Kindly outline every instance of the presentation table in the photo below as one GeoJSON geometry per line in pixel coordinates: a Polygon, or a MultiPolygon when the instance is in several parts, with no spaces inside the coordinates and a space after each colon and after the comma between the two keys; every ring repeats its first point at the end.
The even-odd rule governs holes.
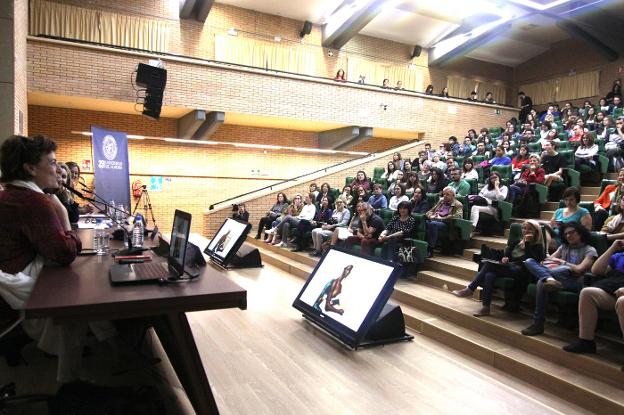
{"type": "MultiPolygon", "coordinates": [[[[41,272],[25,310],[25,318],[52,318],[60,323],[64,321],[109,320],[144,317],[150,319],[168,357],[197,414],[218,414],[218,409],[185,313],[195,311],[233,308],[246,309],[246,291],[226,277],[226,272],[209,265],[203,268],[200,277],[193,282],[161,285],[153,284],[114,286],[110,284],[108,270],[114,263],[112,256],[92,256],[78,256],[71,265],[63,267],[47,266],[41,272]]],[[[79,230],[80,238],[89,242],[91,230],[79,230]]],[[[121,242],[111,241],[111,248],[121,248],[121,242]]]]}

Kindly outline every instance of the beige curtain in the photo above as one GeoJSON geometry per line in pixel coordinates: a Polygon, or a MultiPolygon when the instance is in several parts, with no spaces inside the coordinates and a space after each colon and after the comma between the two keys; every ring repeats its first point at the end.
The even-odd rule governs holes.
{"type": "Polygon", "coordinates": [[[594,71],[572,76],[562,77],[558,78],[558,87],[556,95],[556,101],[562,101],[590,97],[599,95],[599,71],[594,71]]]}
{"type": "Polygon", "coordinates": [[[477,89],[478,81],[456,76],[447,76],[447,84],[449,96],[464,99],[469,97],[471,92],[477,89]]]}
{"type": "Polygon", "coordinates": [[[168,22],[135,16],[130,16],[78,7],[41,0],[30,0],[29,19],[29,34],[34,35],[47,35],[140,49],[166,52],[168,43],[170,29],[168,22]]]}
{"type": "Polygon", "coordinates": [[[390,79],[390,85],[394,87],[397,81],[401,80],[405,89],[421,92],[424,91],[423,81],[424,77],[423,72],[419,67],[412,68],[406,65],[392,65],[390,66],[385,66],[385,78],[390,79]]]}
{"type": "Polygon", "coordinates": [[[267,63],[268,69],[272,69],[294,73],[309,75],[317,75],[317,62],[318,50],[315,51],[308,47],[294,46],[288,43],[255,41],[266,51],[267,63]]]}
{"type": "MultiPolygon", "coordinates": [[[[226,35],[215,35],[215,58],[217,61],[226,62],[262,68],[266,68],[267,58],[266,59],[267,51],[260,46],[254,39],[245,38],[226,35]]],[[[272,51],[267,52],[272,54],[272,51]]]]}
{"type": "Polygon", "coordinates": [[[555,78],[550,80],[542,81],[524,85],[520,85],[520,90],[526,93],[527,96],[531,97],[533,104],[538,105],[556,101],[557,81],[555,78]]]}
{"type": "Polygon", "coordinates": [[[478,93],[479,100],[484,100],[487,92],[492,92],[493,97],[496,103],[501,104],[505,104],[506,100],[506,86],[487,82],[478,82],[476,90],[478,93]]]}
{"type": "Polygon", "coordinates": [[[366,75],[366,84],[381,86],[384,79],[389,79],[389,87],[395,87],[398,80],[402,81],[403,89],[421,92],[424,91],[424,74],[422,68],[416,67],[409,67],[406,62],[404,65],[391,63],[375,61],[353,56],[349,56],[347,62],[347,79],[353,82],[357,82],[360,75],[366,75]]]}
{"type": "Polygon", "coordinates": [[[349,56],[347,60],[347,79],[353,82],[357,82],[360,75],[364,75],[366,84],[381,86],[384,78],[386,77],[385,72],[385,68],[377,63],[372,61],[356,57],[349,56]]]}

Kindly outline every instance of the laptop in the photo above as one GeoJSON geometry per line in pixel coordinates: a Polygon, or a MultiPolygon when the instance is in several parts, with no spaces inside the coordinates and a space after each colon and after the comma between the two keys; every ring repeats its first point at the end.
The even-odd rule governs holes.
{"type": "Polygon", "coordinates": [[[183,276],[187,247],[191,226],[191,214],[176,209],[175,212],[167,260],[133,264],[115,264],[111,266],[109,273],[111,282],[113,285],[160,282],[162,280],[175,280],[179,279],[183,276]]]}

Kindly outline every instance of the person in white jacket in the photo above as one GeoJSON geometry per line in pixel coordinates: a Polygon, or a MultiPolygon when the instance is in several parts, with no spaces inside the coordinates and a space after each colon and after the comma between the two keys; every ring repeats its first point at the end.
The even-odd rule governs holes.
{"type": "Polygon", "coordinates": [[[598,145],[594,143],[594,139],[589,133],[585,132],[581,140],[581,145],[576,149],[575,154],[575,166],[577,170],[583,170],[579,168],[582,166],[588,166],[591,170],[595,169],[597,164],[594,158],[598,153],[599,149],[598,145]]]}
{"type": "Polygon", "coordinates": [[[275,246],[286,247],[291,227],[292,228],[296,228],[299,223],[299,221],[303,219],[311,221],[313,220],[316,213],[316,207],[313,203],[314,198],[313,194],[306,194],[304,201],[304,205],[299,215],[295,217],[290,215],[287,215],[278,226],[276,231],[279,238],[281,236],[281,242],[275,246]]]}
{"type": "Polygon", "coordinates": [[[478,223],[480,214],[485,213],[489,214],[497,218],[497,208],[491,205],[493,201],[503,201],[507,198],[508,190],[507,186],[502,185],[501,177],[498,172],[492,172],[489,177],[487,185],[483,187],[479,194],[483,198],[487,201],[487,206],[472,205],[470,219],[474,228],[478,223]]]}

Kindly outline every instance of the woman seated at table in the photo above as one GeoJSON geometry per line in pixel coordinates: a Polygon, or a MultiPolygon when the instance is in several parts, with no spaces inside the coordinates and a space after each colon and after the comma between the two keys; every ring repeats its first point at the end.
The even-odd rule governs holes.
{"type": "Polygon", "coordinates": [[[389,260],[397,262],[398,258],[398,252],[399,246],[405,244],[405,238],[409,238],[412,236],[415,226],[415,220],[411,215],[411,204],[407,201],[402,201],[398,204],[398,208],[397,212],[386,226],[385,230],[379,235],[378,239],[380,243],[383,243],[382,250],[383,257],[389,260]]]}
{"type": "Polygon", "coordinates": [[[584,226],[588,231],[592,231],[592,218],[588,210],[582,207],[578,206],[581,197],[579,190],[574,187],[569,187],[564,192],[562,197],[565,207],[557,209],[554,213],[550,221],[550,226],[554,233],[554,239],[551,243],[549,250],[556,247],[551,244],[555,243],[558,245],[561,241],[561,236],[560,229],[562,225],[572,222],[577,222],[584,226]]]}
{"type": "Polygon", "coordinates": [[[522,225],[522,239],[505,247],[504,255],[499,264],[487,261],[483,261],[474,279],[465,289],[452,291],[452,294],[461,297],[470,297],[480,285],[483,289],[481,296],[482,302],[482,308],[473,315],[478,317],[489,315],[495,280],[499,278],[513,278],[516,282],[514,291],[518,295],[512,300],[519,300],[526,290],[530,275],[522,263],[527,259],[532,258],[539,262],[544,259],[545,253],[540,224],[533,220],[527,220],[522,225]]]}
{"type": "MultiPolygon", "coordinates": [[[[70,186],[75,189],[78,187],[80,189],[93,191],[92,188],[88,188],[84,182],[82,178],[80,169],[77,163],[69,161],[65,163],[69,169],[71,174],[70,186]]],[[[92,213],[94,210],[93,206],[89,205],[79,206],[79,214],[85,214],[92,213]]]]}
{"type": "Polygon", "coordinates": [[[71,174],[67,165],[58,162],[57,166],[58,188],[55,193],[56,195],[67,210],[70,223],[77,224],[79,217],[79,205],[74,201],[72,193],[67,188],[71,186],[71,174]]]}
{"type": "MultiPolygon", "coordinates": [[[[0,221],[0,270],[5,273],[22,275],[25,279],[36,280],[46,261],[63,265],[67,265],[74,261],[82,246],[80,239],[72,229],[66,209],[57,197],[45,192],[54,192],[58,187],[56,154],[56,144],[51,140],[42,136],[33,137],[13,136],[4,141],[0,149],[0,181],[6,186],[6,190],[0,193],[0,217],[12,219],[0,221]]],[[[113,325],[107,321],[56,325],[51,319],[25,320],[22,325],[26,333],[38,342],[38,347],[47,353],[59,356],[57,380],[63,383],[80,377],[81,350],[89,328],[99,341],[112,341],[117,334],[113,325]]],[[[20,299],[19,307],[24,307],[30,292],[13,292],[10,297],[20,299]]],[[[0,293],[6,292],[7,287],[3,286],[0,293]]]]}

